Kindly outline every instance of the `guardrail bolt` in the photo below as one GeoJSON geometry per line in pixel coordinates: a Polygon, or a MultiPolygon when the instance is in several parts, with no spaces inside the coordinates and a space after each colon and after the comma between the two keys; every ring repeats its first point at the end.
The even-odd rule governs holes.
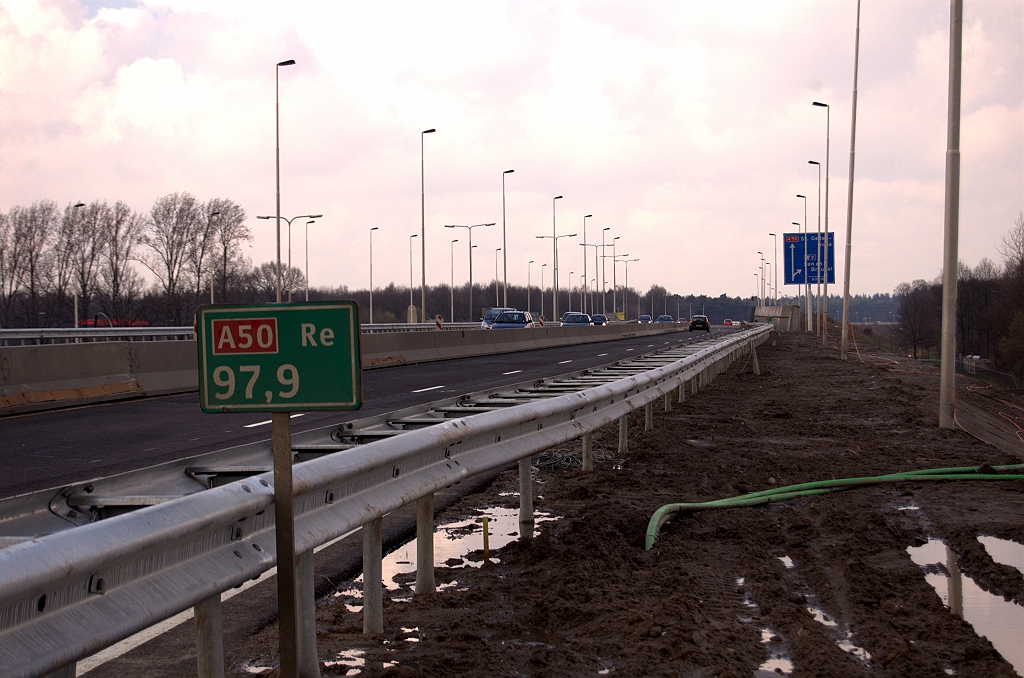
{"type": "Polygon", "coordinates": [[[325,497],[325,504],[333,504],[335,500],[335,495],[333,491],[327,491],[325,497]]]}
{"type": "Polygon", "coordinates": [[[89,585],[88,589],[90,593],[103,594],[105,593],[105,579],[96,575],[92,575],[89,581],[89,585]]]}

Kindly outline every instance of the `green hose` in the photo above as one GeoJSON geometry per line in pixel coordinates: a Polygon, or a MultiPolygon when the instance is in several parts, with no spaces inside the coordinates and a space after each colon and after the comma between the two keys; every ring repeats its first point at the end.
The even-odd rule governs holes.
{"type": "Polygon", "coordinates": [[[1024,480],[1024,474],[1012,474],[1003,472],[1024,469],[1024,463],[1004,466],[957,467],[917,470],[863,478],[850,478],[810,482],[786,486],[713,501],[696,503],[676,503],[663,506],[654,513],[648,525],[645,544],[646,551],[651,549],[663,524],[675,514],[703,510],[753,506],[801,497],[826,494],[831,491],[866,485],[897,482],[952,480],[1024,480]]]}

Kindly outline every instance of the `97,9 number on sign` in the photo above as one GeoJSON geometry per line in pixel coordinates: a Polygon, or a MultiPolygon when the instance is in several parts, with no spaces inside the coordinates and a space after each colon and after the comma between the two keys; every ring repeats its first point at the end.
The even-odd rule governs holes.
{"type": "MultiPolygon", "coordinates": [[[[214,397],[220,400],[226,400],[234,396],[236,385],[236,379],[234,371],[228,366],[220,366],[214,369],[212,376],[213,380],[216,385],[226,390],[222,392],[215,392],[214,397]]],[[[283,364],[277,368],[277,381],[284,387],[290,387],[289,390],[279,391],[277,395],[282,398],[289,399],[295,396],[299,389],[299,373],[295,366],[290,364],[283,364]]],[[[245,398],[250,401],[253,397],[253,391],[261,371],[260,365],[242,365],[238,367],[239,372],[250,375],[245,387],[245,398]]],[[[267,403],[271,403],[273,396],[272,390],[266,390],[264,394],[267,403]]]]}

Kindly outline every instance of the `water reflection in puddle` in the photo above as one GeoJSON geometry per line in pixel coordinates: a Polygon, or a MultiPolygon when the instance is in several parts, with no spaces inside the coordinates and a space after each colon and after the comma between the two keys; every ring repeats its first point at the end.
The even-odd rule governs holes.
{"type": "MultiPolygon", "coordinates": [[[[483,531],[482,519],[485,514],[489,520],[489,547],[491,551],[490,560],[495,563],[500,561],[492,552],[519,538],[519,508],[492,507],[469,519],[440,525],[436,528],[434,543],[434,559],[436,567],[482,567],[483,531]]],[[[415,580],[417,539],[413,539],[384,557],[382,563],[382,576],[384,585],[393,601],[406,602],[412,599],[415,580]]],[[[344,603],[349,612],[362,612],[362,575],[359,575],[348,588],[335,592],[332,597],[344,603]]],[[[540,535],[538,527],[541,523],[557,520],[555,516],[540,510],[535,510],[534,536],[540,535]]],[[[437,583],[437,591],[465,590],[457,581],[437,583]]]]}
{"type": "MultiPolygon", "coordinates": [[[[946,605],[956,614],[972,625],[977,633],[988,638],[999,652],[1020,674],[1024,674],[1024,646],[1021,642],[1021,630],[1024,626],[1024,607],[984,591],[971,578],[962,576],[956,564],[956,555],[941,540],[931,539],[920,547],[908,547],[907,551],[913,562],[924,568],[926,581],[931,584],[946,605]]],[[[1024,549],[1021,545],[992,537],[978,538],[995,561],[1021,568],[1024,564],[1020,559],[1024,557],[1024,549]]]]}
{"type": "MultiPolygon", "coordinates": [[[[769,658],[763,662],[754,673],[754,678],[766,678],[781,675],[790,675],[793,671],[794,667],[782,638],[771,629],[767,627],[761,627],[761,643],[765,645],[769,653],[769,658]]],[[[750,590],[745,584],[745,578],[736,578],[737,593],[740,597],[740,605],[750,612],[750,617],[740,617],[740,622],[749,623],[760,619],[760,608],[752,599],[750,590]]]]}

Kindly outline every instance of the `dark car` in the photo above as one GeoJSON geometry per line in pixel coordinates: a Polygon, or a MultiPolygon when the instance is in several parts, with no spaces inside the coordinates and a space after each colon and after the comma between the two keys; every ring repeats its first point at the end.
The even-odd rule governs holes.
{"type": "Polygon", "coordinates": [[[490,329],[495,330],[520,330],[523,328],[537,327],[534,324],[534,315],[528,311],[524,310],[505,310],[497,314],[494,322],[490,325],[490,329]]]}
{"type": "Polygon", "coordinates": [[[601,326],[608,325],[609,319],[606,315],[602,314],[595,314],[591,316],[593,324],[596,326],[600,325],[601,326]]]}
{"type": "Polygon", "coordinates": [[[707,316],[701,315],[696,315],[691,317],[689,327],[689,331],[700,330],[702,329],[710,332],[710,324],[707,316]]]}
{"type": "Polygon", "coordinates": [[[516,309],[504,307],[496,307],[488,310],[482,318],[481,327],[483,329],[488,329],[497,317],[503,312],[516,310],[516,309]]]}
{"type": "Polygon", "coordinates": [[[674,323],[674,318],[670,315],[660,315],[657,320],[658,323],[674,323]]]}
{"type": "Polygon", "coordinates": [[[650,315],[640,315],[638,319],[638,322],[642,324],[647,323],[651,323],[652,319],[650,315]]]}
{"type": "Polygon", "coordinates": [[[515,311],[504,311],[497,315],[490,326],[490,329],[504,329],[527,328],[535,327],[534,321],[531,313],[524,311],[513,310],[515,311]]]}
{"type": "Polygon", "coordinates": [[[562,326],[593,326],[594,322],[589,315],[582,313],[570,312],[563,315],[562,320],[562,326]]]}

